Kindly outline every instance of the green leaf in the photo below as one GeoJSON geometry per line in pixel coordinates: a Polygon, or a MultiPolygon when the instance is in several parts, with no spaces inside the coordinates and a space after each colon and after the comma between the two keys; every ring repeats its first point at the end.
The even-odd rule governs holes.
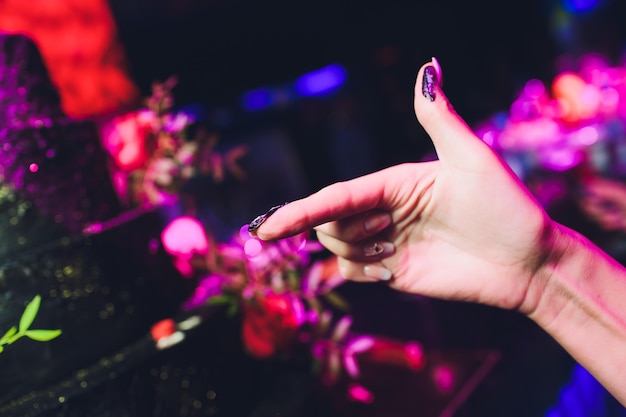
{"type": "Polygon", "coordinates": [[[0,338],[0,345],[5,344],[7,344],[10,339],[15,335],[17,331],[17,327],[13,326],[0,338]]]}
{"type": "Polygon", "coordinates": [[[295,291],[299,289],[300,285],[300,279],[297,271],[293,270],[289,270],[288,272],[287,270],[287,282],[290,289],[295,291]]]}
{"type": "Polygon", "coordinates": [[[325,294],[323,294],[323,296],[330,304],[336,308],[340,309],[338,310],[346,311],[350,310],[350,306],[349,304],[344,298],[333,292],[329,292],[325,294]]]}
{"type": "Polygon", "coordinates": [[[41,297],[38,295],[33,298],[33,299],[26,307],[20,319],[19,328],[19,333],[24,333],[30,326],[34,320],[39,310],[41,301],[41,297]]]}
{"type": "Polygon", "coordinates": [[[212,297],[207,300],[208,305],[217,305],[228,304],[232,302],[232,297],[223,295],[219,295],[219,296],[212,297]]]}
{"type": "Polygon", "coordinates": [[[34,330],[28,330],[25,332],[25,336],[33,340],[42,342],[49,341],[61,335],[62,331],[58,329],[54,330],[49,330],[38,329],[34,330]]]}
{"type": "Polygon", "coordinates": [[[231,303],[226,313],[228,317],[232,317],[236,315],[238,311],[238,307],[239,307],[237,303],[233,302],[234,303],[231,303]]]}
{"type": "Polygon", "coordinates": [[[10,345],[22,337],[24,335],[21,333],[17,333],[15,334],[7,340],[6,344],[10,345]]]}

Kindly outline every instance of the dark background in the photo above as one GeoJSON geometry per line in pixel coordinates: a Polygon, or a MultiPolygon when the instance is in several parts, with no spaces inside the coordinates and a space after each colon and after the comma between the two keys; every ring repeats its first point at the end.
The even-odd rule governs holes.
{"type": "MultiPolygon", "coordinates": [[[[505,106],[519,83],[531,77],[548,79],[552,75],[555,56],[566,50],[556,38],[553,21],[560,2],[556,0],[533,0],[510,2],[487,0],[469,2],[456,0],[420,1],[379,0],[347,1],[320,0],[306,4],[282,0],[258,2],[243,0],[111,0],[121,37],[130,58],[132,75],[145,92],[152,80],[177,73],[182,81],[177,93],[181,102],[202,101],[220,105],[230,103],[234,96],[254,87],[281,82],[332,62],[339,62],[357,70],[376,72],[375,53],[380,46],[395,45],[402,50],[397,64],[405,73],[401,81],[412,85],[411,75],[432,55],[436,55],[444,66],[449,93],[460,106],[472,108],[469,118],[482,116],[505,106]]],[[[593,11],[577,15],[579,22],[592,28],[579,27],[576,49],[590,49],[617,57],[624,37],[624,26],[621,22],[625,9],[623,2],[605,0],[593,11]]]]}
{"type": "Polygon", "coordinates": [[[563,54],[577,57],[589,51],[603,54],[616,64],[620,59],[626,36],[626,4],[616,0],[598,0],[594,10],[569,14],[564,25],[563,4],[588,4],[590,0],[465,1],[457,0],[423,1],[378,0],[348,1],[319,0],[305,3],[283,0],[257,1],[235,0],[111,0],[111,5],[130,63],[130,73],[144,95],[149,94],[151,82],[176,74],[180,81],[174,92],[178,104],[203,103],[213,111],[226,111],[230,128],[271,122],[289,127],[313,189],[333,181],[399,162],[417,159],[431,150],[430,143],[414,120],[411,103],[416,71],[434,55],[439,59],[444,70],[445,91],[458,111],[471,126],[499,111],[506,111],[521,86],[532,77],[549,83],[558,72],[557,58],[563,54]],[[372,156],[352,171],[340,172],[319,168],[330,165],[327,134],[322,128],[336,104],[322,104],[309,100],[276,113],[253,116],[239,112],[241,96],[250,89],[293,81],[300,75],[332,63],[340,63],[348,70],[348,82],[343,91],[354,108],[356,123],[366,131],[372,156]]]}

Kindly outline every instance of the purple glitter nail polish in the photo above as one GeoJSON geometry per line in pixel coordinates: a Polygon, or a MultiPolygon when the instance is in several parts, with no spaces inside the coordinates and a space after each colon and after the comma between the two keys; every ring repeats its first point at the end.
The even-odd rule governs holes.
{"type": "Polygon", "coordinates": [[[424,70],[422,84],[422,90],[423,96],[432,102],[436,100],[436,94],[437,76],[436,71],[434,67],[429,65],[424,70]]]}
{"type": "Polygon", "coordinates": [[[288,203],[283,203],[285,204],[278,205],[271,208],[265,213],[256,217],[248,226],[248,232],[251,233],[255,231],[273,214],[280,208],[287,204],[288,203]]]}

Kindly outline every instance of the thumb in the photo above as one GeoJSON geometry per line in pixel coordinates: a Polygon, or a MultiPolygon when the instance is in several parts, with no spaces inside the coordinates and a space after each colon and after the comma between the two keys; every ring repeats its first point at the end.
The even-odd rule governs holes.
{"type": "Polygon", "coordinates": [[[478,138],[462,118],[456,113],[441,89],[442,72],[438,61],[433,57],[432,61],[422,66],[418,73],[415,86],[414,105],[415,113],[419,121],[431,138],[440,161],[445,164],[451,164],[469,169],[478,168],[482,166],[486,158],[493,154],[488,145],[478,138]]]}

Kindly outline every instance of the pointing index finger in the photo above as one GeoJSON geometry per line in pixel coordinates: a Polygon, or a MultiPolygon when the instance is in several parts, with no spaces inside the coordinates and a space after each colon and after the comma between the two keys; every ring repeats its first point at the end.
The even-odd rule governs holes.
{"type": "Polygon", "coordinates": [[[377,175],[371,174],[348,181],[332,184],[305,198],[290,203],[279,208],[256,229],[256,236],[263,240],[273,240],[288,237],[311,229],[323,223],[337,220],[380,207],[385,191],[385,175],[377,175]]]}

